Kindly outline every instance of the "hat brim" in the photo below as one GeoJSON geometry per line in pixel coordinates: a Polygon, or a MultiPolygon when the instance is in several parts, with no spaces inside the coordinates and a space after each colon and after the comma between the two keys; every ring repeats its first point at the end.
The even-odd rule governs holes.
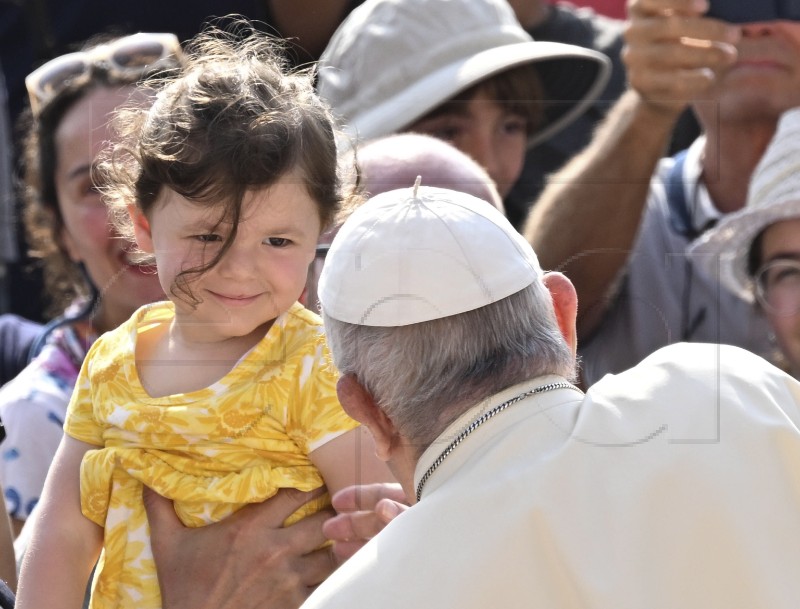
{"type": "Polygon", "coordinates": [[[698,239],[689,249],[689,254],[695,257],[696,264],[712,277],[719,277],[719,281],[728,289],[749,302],[753,301],[751,278],[748,272],[748,257],[753,240],[767,227],[783,220],[800,218],[800,199],[771,204],[768,208],[744,209],[725,218],[714,228],[698,239]]]}
{"type": "Polygon", "coordinates": [[[421,79],[400,93],[360,114],[351,118],[344,128],[348,135],[362,141],[398,132],[460,92],[494,75],[525,64],[535,64],[540,75],[545,94],[545,119],[539,129],[530,135],[529,146],[533,146],[549,138],[577,118],[601,93],[610,75],[610,62],[602,53],[562,43],[532,41],[499,46],[473,55],[466,59],[451,63],[421,79]]]}

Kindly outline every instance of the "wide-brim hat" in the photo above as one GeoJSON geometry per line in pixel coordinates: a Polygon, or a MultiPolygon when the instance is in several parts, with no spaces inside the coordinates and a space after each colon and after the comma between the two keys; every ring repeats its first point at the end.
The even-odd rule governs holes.
{"type": "Polygon", "coordinates": [[[457,94],[494,75],[525,64],[535,64],[544,92],[544,100],[530,100],[535,103],[544,101],[544,120],[528,140],[531,146],[545,140],[577,118],[602,92],[610,73],[610,61],[602,53],[569,44],[536,41],[521,27],[506,0],[368,0],[351,12],[333,35],[320,60],[318,91],[342,120],[344,131],[357,140],[365,140],[390,134],[405,128],[457,94]]]}
{"type": "Polygon", "coordinates": [[[726,216],[712,229],[699,238],[690,248],[689,253],[700,267],[713,277],[717,277],[725,287],[749,301],[753,300],[752,281],[748,269],[750,250],[754,239],[767,227],[782,220],[800,218],[800,108],[795,108],[782,115],[773,138],[751,177],[747,200],[744,208],[726,216]]]}

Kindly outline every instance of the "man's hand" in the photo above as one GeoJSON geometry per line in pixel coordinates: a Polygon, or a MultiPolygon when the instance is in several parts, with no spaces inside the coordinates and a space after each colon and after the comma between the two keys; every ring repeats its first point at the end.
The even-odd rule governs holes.
{"type": "Polygon", "coordinates": [[[333,496],[332,503],[339,514],[325,522],[323,529],[324,534],[334,542],[334,552],[340,560],[346,560],[358,550],[370,539],[376,535],[393,519],[407,509],[409,503],[400,485],[391,483],[377,483],[368,485],[351,486],[343,489],[333,496]]]}
{"type": "Polygon", "coordinates": [[[297,609],[315,587],[335,569],[335,561],[329,549],[317,549],[326,541],[322,531],[322,523],[331,516],[331,512],[320,512],[283,529],[283,521],[301,506],[322,493],[322,489],[308,493],[285,488],[262,504],[248,505],[223,521],[200,528],[186,528],[177,517],[171,501],[145,487],[143,497],[151,531],[151,540],[164,609],[297,609]]]}
{"type": "Polygon", "coordinates": [[[737,57],[736,44],[742,35],[738,26],[702,16],[708,9],[708,0],[629,0],[628,7],[629,20],[625,35],[626,45],[623,54],[631,87],[648,103],[655,108],[677,116],[690,101],[704,98],[714,85],[718,74],[734,64],[737,57]]]}

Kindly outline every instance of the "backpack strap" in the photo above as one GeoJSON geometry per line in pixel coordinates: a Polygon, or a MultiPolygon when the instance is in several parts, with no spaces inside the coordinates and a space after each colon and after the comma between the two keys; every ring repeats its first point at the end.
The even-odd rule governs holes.
{"type": "Polygon", "coordinates": [[[674,163],[670,171],[665,185],[669,214],[670,225],[676,233],[692,239],[698,235],[692,224],[692,219],[689,211],[685,193],[683,173],[688,149],[678,153],[673,157],[674,163]]]}

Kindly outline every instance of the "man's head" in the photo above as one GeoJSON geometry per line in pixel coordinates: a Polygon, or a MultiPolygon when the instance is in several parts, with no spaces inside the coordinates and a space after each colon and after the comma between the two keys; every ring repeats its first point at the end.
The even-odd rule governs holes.
{"type": "Polygon", "coordinates": [[[399,131],[420,130],[449,140],[485,166],[503,194],[508,191],[518,176],[526,147],[544,140],[576,118],[600,92],[608,76],[608,61],[602,54],[571,45],[533,41],[517,21],[506,0],[368,0],[353,11],[334,34],[321,59],[318,90],[344,122],[348,135],[362,141],[399,131]],[[430,123],[428,119],[443,117],[436,111],[449,102],[446,124],[430,123]],[[515,155],[500,155],[513,148],[515,155]],[[492,124],[495,128],[479,130],[492,124]]]}
{"type": "Polygon", "coordinates": [[[464,192],[489,203],[504,214],[502,200],[493,181],[486,171],[470,157],[455,147],[440,139],[418,133],[404,133],[386,136],[368,142],[359,148],[357,158],[361,178],[365,193],[371,197],[390,190],[410,187],[418,176],[422,176],[422,182],[426,185],[464,192]]]}
{"type": "Polygon", "coordinates": [[[367,425],[375,437],[379,456],[389,462],[399,479],[406,485],[416,459],[437,435],[466,409],[501,390],[534,377],[549,374],[574,377],[576,298],[571,283],[559,273],[543,273],[531,248],[499,212],[471,195],[443,189],[421,187],[392,191],[376,196],[352,214],[335,238],[320,281],[320,297],[328,337],[335,363],[342,373],[339,389],[342,405],[355,418],[367,425]]]}

